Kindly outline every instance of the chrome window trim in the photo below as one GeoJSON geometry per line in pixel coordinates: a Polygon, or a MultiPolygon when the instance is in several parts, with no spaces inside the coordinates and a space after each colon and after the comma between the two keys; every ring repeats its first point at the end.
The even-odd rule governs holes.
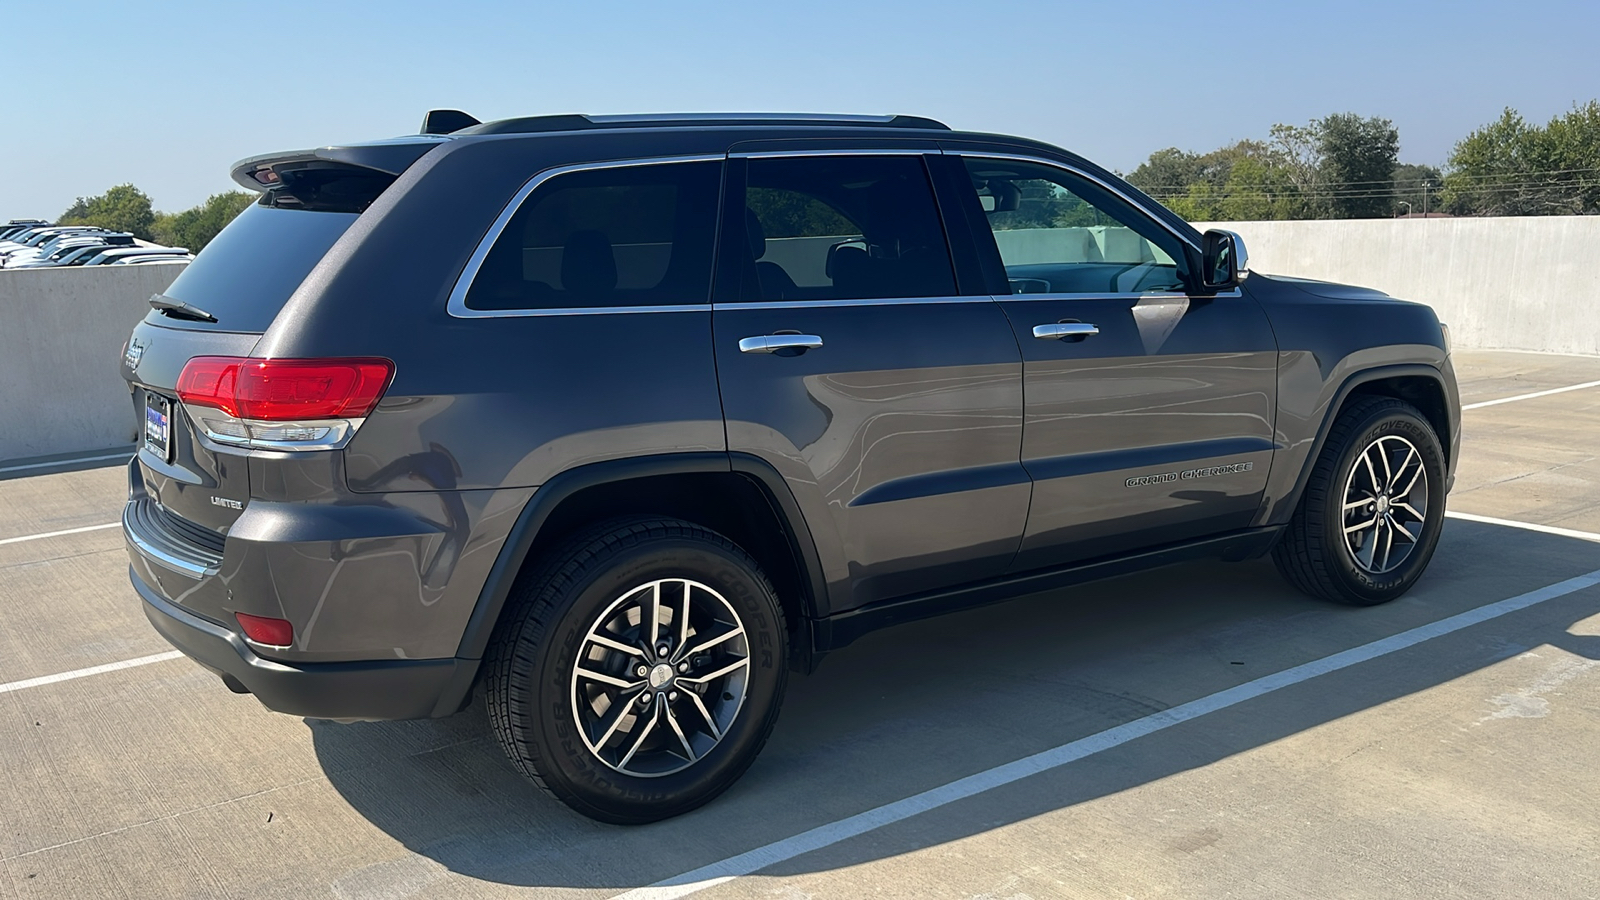
{"type": "Polygon", "coordinates": [[[576,307],[533,309],[483,310],[467,309],[465,314],[459,313],[453,308],[449,310],[451,315],[461,318],[542,317],[549,316],[668,313],[679,312],[706,312],[712,310],[712,305],[707,303],[696,304],[622,306],[612,307],[576,307]]]}
{"type": "Polygon", "coordinates": [[[995,300],[1004,301],[1122,300],[1161,300],[1229,298],[1241,297],[1242,293],[1237,287],[1229,291],[1212,294],[1192,294],[1181,292],[1150,292],[1146,293],[1124,292],[1054,293],[1040,293],[995,295],[995,300]]]}
{"type": "Polygon", "coordinates": [[[994,303],[996,298],[990,295],[972,295],[968,296],[950,296],[895,298],[823,299],[816,300],[727,302],[713,304],[712,309],[717,312],[741,310],[797,309],[831,307],[974,303],[994,303]]]}
{"type": "Polygon", "coordinates": [[[504,309],[480,310],[466,306],[466,297],[487,255],[523,202],[541,185],[558,176],[576,172],[640,166],[703,162],[723,162],[726,154],[698,154],[693,155],[612,160],[558,166],[543,170],[532,176],[507,203],[478,244],[452,288],[447,304],[447,312],[451,317],[466,319],[544,316],[554,315],[640,313],[675,311],[706,311],[711,307],[707,303],[678,306],[644,306],[588,307],[552,309],[504,309]]]}
{"type": "Polygon", "coordinates": [[[1147,217],[1156,225],[1198,252],[1202,250],[1200,246],[1151,212],[1145,205],[1104,179],[1066,163],[1027,155],[980,151],[965,151],[958,149],[945,149],[944,154],[965,158],[988,159],[1033,163],[1066,172],[1094,183],[1128,203],[1147,217]]]}
{"type": "Polygon", "coordinates": [[[728,153],[728,159],[755,159],[847,156],[901,156],[910,157],[943,155],[938,148],[923,147],[894,149],[874,148],[850,149],[842,148],[824,149],[768,150],[728,153]]]}

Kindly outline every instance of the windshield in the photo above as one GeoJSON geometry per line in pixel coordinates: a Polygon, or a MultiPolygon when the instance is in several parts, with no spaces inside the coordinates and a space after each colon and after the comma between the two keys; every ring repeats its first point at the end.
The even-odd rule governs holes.
{"type": "Polygon", "coordinates": [[[204,310],[218,319],[215,323],[179,320],[153,313],[164,326],[235,332],[264,332],[294,291],[357,217],[356,213],[312,211],[268,207],[258,204],[250,206],[217,235],[164,293],[168,296],[204,310]]]}

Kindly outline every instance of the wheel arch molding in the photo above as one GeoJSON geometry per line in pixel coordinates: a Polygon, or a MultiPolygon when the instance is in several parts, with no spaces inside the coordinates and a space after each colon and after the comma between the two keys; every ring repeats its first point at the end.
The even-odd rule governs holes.
{"type": "Polygon", "coordinates": [[[482,660],[513,587],[528,561],[576,528],[624,513],[672,514],[720,532],[756,557],[778,588],[791,636],[791,664],[805,672],[815,665],[811,621],[827,613],[827,588],[818,554],[800,508],[780,474],[769,463],[743,453],[697,452],[654,455],[594,463],[563,471],[538,488],[519,516],[486,579],[456,652],[456,658],[482,660]],[[750,492],[742,499],[762,498],[765,509],[750,509],[755,503],[731,504],[741,490],[750,492]],[[767,534],[762,524],[776,524],[779,534],[767,534]]]}
{"type": "Polygon", "coordinates": [[[1304,491],[1316,462],[1323,451],[1333,423],[1353,399],[1360,396],[1384,396],[1412,403],[1436,431],[1446,458],[1447,478],[1453,478],[1459,442],[1457,431],[1460,415],[1454,392],[1446,383],[1446,376],[1438,367],[1425,363],[1407,363],[1375,367],[1352,373],[1329,395],[1312,441],[1301,456],[1291,450],[1279,450],[1283,459],[1274,461],[1274,472],[1255,525],[1283,524],[1292,515],[1304,491]]]}

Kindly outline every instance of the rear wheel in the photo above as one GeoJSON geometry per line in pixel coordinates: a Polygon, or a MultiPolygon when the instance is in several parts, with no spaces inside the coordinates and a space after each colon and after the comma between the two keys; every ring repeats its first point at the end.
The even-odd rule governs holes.
{"type": "Polygon", "coordinates": [[[732,784],[754,760],[776,720],[786,680],[786,638],[781,611],[771,585],[747,553],[717,533],[677,519],[641,519],[608,523],[583,534],[545,557],[516,591],[494,641],[487,675],[490,720],[502,746],[517,769],[581,813],[612,823],[643,823],[683,813],[708,801],[732,784]]]}
{"type": "Polygon", "coordinates": [[[1439,441],[1428,421],[1410,404],[1387,398],[1362,398],[1340,413],[1313,469],[1300,504],[1272,555],[1282,575],[1299,589],[1316,597],[1354,605],[1375,605],[1399,597],[1421,577],[1435,549],[1443,523],[1445,464],[1439,441]]]}

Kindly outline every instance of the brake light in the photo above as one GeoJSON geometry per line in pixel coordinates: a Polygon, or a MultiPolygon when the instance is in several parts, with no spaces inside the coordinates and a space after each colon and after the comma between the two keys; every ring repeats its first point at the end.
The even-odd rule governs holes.
{"type": "Polygon", "coordinates": [[[362,418],[369,414],[387,389],[395,368],[391,361],[379,358],[326,359],[251,359],[231,357],[195,357],[186,364],[178,380],[177,393],[185,404],[220,409],[233,418],[267,422],[362,418]]]}
{"type": "Polygon", "coordinates": [[[236,611],[235,615],[246,638],[256,643],[278,647],[287,647],[293,644],[293,624],[283,619],[257,616],[236,611]]]}

